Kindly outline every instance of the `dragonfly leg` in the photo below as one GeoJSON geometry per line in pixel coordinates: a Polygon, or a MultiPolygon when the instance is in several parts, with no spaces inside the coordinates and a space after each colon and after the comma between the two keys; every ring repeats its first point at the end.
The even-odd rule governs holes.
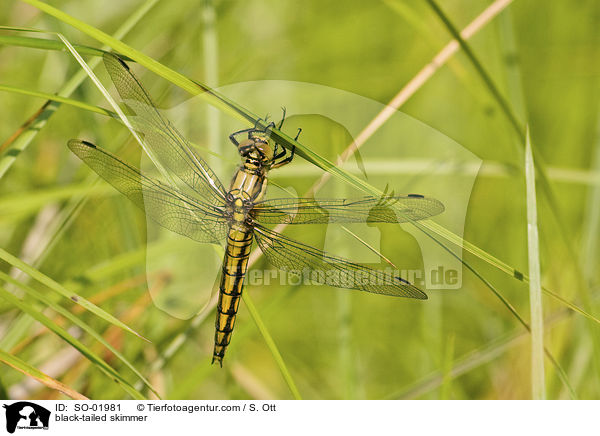
{"type": "Polygon", "coordinates": [[[274,161],[283,157],[286,155],[286,151],[285,148],[281,147],[283,149],[278,153],[277,151],[279,147],[279,143],[275,143],[274,155],[273,159],[274,161]]]}
{"type": "MultiPolygon", "coordinates": [[[[295,153],[295,146],[293,146],[290,155],[286,157],[278,162],[274,163],[271,167],[271,169],[275,169],[285,165],[289,163],[293,160],[295,153]]],[[[285,152],[284,150],[284,154],[285,156],[285,152]]]]}
{"type": "MultiPolygon", "coordinates": [[[[274,152],[274,159],[282,158],[285,154],[285,148],[282,152],[278,153],[278,150],[280,146],[278,143],[275,143],[274,152]]],[[[282,111],[282,117],[280,122],[277,128],[280,131],[284,123],[286,116],[286,109],[285,107],[281,107],[282,111]]]]}
{"type": "MultiPolygon", "coordinates": [[[[278,162],[276,162],[271,166],[271,170],[272,169],[278,168],[287,164],[291,162],[293,159],[295,155],[295,145],[294,145],[289,156],[285,157],[286,151],[282,146],[283,150],[283,151],[277,155],[276,155],[274,159],[277,160],[275,159],[284,158],[278,162]]],[[[294,139],[296,141],[298,138],[302,130],[300,127],[297,134],[294,139]]]]}
{"type": "MultiPolygon", "coordinates": [[[[229,137],[230,141],[237,147],[239,146],[239,141],[235,137],[243,133],[248,133],[248,139],[253,132],[260,131],[264,131],[258,128],[259,123],[262,119],[257,119],[253,128],[249,128],[240,130],[232,133],[229,137]]],[[[264,132],[271,127],[273,127],[276,125],[272,122],[265,128],[264,132]]],[[[266,123],[269,115],[267,114],[264,119],[266,123]]]]}
{"type": "MultiPolygon", "coordinates": [[[[277,151],[280,146],[281,145],[276,142],[275,143],[274,154],[274,158],[275,160],[285,156],[286,152],[284,147],[282,151],[278,153],[277,151]]],[[[282,130],[281,129],[285,120],[286,114],[286,108],[282,106],[283,115],[282,113],[282,118],[278,126],[277,127],[278,130],[282,130]]],[[[296,136],[294,139],[296,141],[302,129],[300,127],[296,136]]],[[[274,123],[272,123],[266,128],[273,127],[274,127],[274,123]]]]}
{"type": "Polygon", "coordinates": [[[281,129],[285,120],[286,114],[286,109],[285,107],[281,107],[282,111],[283,112],[281,120],[277,128],[279,129],[277,130],[281,130],[281,129]]]}
{"type": "MultiPolygon", "coordinates": [[[[276,124],[274,122],[270,122],[266,127],[264,130],[265,133],[270,130],[274,127],[276,127],[276,124]]],[[[270,135],[270,132],[269,133],[270,135]]]]}
{"type": "Polygon", "coordinates": [[[237,135],[244,133],[248,133],[252,132],[256,130],[256,128],[248,128],[250,129],[245,129],[238,131],[235,132],[230,135],[229,136],[230,141],[237,147],[239,146],[239,143],[237,139],[236,138],[237,135]]]}

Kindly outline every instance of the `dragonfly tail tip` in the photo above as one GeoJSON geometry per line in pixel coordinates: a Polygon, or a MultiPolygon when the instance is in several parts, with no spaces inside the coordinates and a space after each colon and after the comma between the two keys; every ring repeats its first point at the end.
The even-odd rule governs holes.
{"type": "Polygon", "coordinates": [[[220,367],[222,368],[223,366],[222,358],[221,356],[213,355],[213,356],[211,364],[215,364],[213,363],[218,362],[220,367]]]}

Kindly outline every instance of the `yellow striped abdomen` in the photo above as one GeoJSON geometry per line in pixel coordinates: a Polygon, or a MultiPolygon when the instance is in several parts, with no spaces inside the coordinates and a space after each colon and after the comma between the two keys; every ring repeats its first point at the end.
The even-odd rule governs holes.
{"type": "Polygon", "coordinates": [[[266,171],[260,168],[255,168],[248,162],[239,168],[233,178],[228,195],[230,200],[231,214],[227,245],[223,263],[216,317],[216,323],[215,342],[212,362],[218,362],[222,367],[222,362],[226,349],[230,342],[240,301],[253,238],[252,228],[248,221],[248,202],[254,202],[260,200],[264,194],[265,188],[266,171]]]}
{"type": "Polygon", "coordinates": [[[229,345],[242,292],[247,265],[253,239],[252,229],[237,225],[233,225],[230,229],[228,235],[228,241],[224,258],[222,272],[216,318],[215,342],[212,362],[219,362],[222,367],[222,362],[227,346],[229,345]]]}

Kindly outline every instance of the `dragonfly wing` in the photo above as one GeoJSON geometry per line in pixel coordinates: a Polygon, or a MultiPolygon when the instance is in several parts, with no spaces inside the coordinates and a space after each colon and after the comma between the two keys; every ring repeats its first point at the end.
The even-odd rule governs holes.
{"type": "Polygon", "coordinates": [[[190,145],[171,123],[160,115],[149,95],[131,71],[125,62],[113,54],[105,54],[103,58],[105,66],[118,92],[129,111],[133,112],[132,116],[128,118],[135,130],[143,134],[146,145],[150,150],[166,168],[194,191],[215,204],[219,204],[225,197],[226,192],[222,184],[206,162],[191,149],[190,145]]]}
{"type": "Polygon", "coordinates": [[[309,278],[314,281],[340,288],[355,289],[372,293],[420,299],[428,299],[426,294],[408,282],[385,271],[373,269],[363,265],[357,264],[345,259],[333,256],[315,248],[293,240],[256,223],[254,233],[259,246],[271,264],[282,270],[309,278]]]}
{"type": "Polygon", "coordinates": [[[400,223],[425,219],[440,214],[445,210],[443,204],[438,200],[414,194],[405,196],[367,197],[355,199],[313,199],[309,198],[291,199],[271,199],[256,204],[252,211],[253,218],[260,223],[271,224],[312,224],[337,223],[400,223]]]}
{"type": "Polygon", "coordinates": [[[194,199],[175,189],[145,176],[137,169],[127,164],[112,154],[86,141],[72,139],[67,143],[71,150],[101,177],[126,196],[152,219],[162,226],[172,231],[200,242],[220,244],[225,240],[227,232],[227,221],[224,215],[224,205],[220,207],[194,199]]]}

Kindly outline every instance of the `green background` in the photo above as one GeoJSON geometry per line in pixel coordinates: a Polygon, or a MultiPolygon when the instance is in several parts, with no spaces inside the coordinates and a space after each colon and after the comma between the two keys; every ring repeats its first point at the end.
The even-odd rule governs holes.
{"type": "MultiPolygon", "coordinates": [[[[138,165],[140,150],[120,124],[96,114],[63,104],[16,159],[0,181],[0,246],[66,287],[76,291],[153,342],[148,343],[65,301],[53,297],[48,288],[19,277],[76,315],[120,351],[150,381],[163,398],[188,399],[292,398],[290,386],[243,303],[223,369],[211,366],[213,313],[197,326],[167,314],[151,303],[145,278],[146,227],[144,214],[102,183],[90,194],[85,181],[92,174],[65,147],[69,138],[89,138],[138,165]],[[164,356],[182,331],[186,337],[173,356],[164,356]],[[82,194],[88,199],[74,211],[68,212],[82,194]]],[[[482,280],[465,267],[459,291],[432,291],[426,303],[313,286],[251,286],[247,289],[301,396],[308,399],[370,399],[393,398],[458,399],[531,399],[530,334],[482,280]]],[[[213,1],[158,2],[122,41],[191,79],[213,86],[260,80],[302,81],[336,88],[386,104],[453,38],[447,28],[426,1],[213,1]],[[207,25],[207,15],[214,14],[214,29],[207,25]]],[[[593,1],[514,1],[466,42],[505,100],[522,127],[528,124],[538,166],[549,176],[550,192],[538,184],[537,195],[542,285],[594,315],[598,315],[598,205],[600,201],[599,76],[600,3],[593,1]]],[[[524,145],[471,59],[461,50],[417,88],[400,110],[459,144],[484,161],[467,208],[463,238],[520,271],[528,272],[524,145]]],[[[127,393],[76,350],[0,297],[0,349],[59,380],[91,399],[129,398],[127,393]]],[[[567,385],[549,359],[544,360],[547,398],[597,399],[600,394],[600,325],[544,296],[545,345],[564,373],[567,385]]],[[[80,67],[69,53],[21,47],[7,42],[0,46],[0,84],[49,93],[57,92],[80,67]]],[[[104,2],[86,1],[52,1],[55,7],[111,35],[141,3],[137,1],[104,2]]],[[[24,3],[8,0],[0,12],[0,25],[29,27],[63,33],[71,43],[100,47],[100,42],[24,3]]],[[[314,117],[290,119],[288,134],[303,126],[302,144],[334,162],[348,141],[331,122],[314,117]]],[[[463,257],[529,323],[529,286],[467,252],[463,257]]],[[[44,100],[2,91],[0,110],[0,142],[7,141],[40,107],[44,100]]],[[[3,396],[52,399],[64,397],[3,364],[0,368],[0,384],[3,396]]],[[[52,310],[25,298],[26,302],[80,339],[134,386],[137,377],[101,345],[52,310]]],[[[413,258],[414,242],[395,226],[383,231],[382,253],[399,266],[413,258]]],[[[151,94],[167,108],[185,101],[188,96],[159,76],[134,67],[151,94]]],[[[440,1],[446,16],[460,31],[492,3],[485,1],[440,1]]],[[[293,166],[308,163],[300,158],[274,176],[275,183],[304,192],[319,176],[319,170],[307,176],[293,166]]],[[[205,113],[187,127],[194,142],[222,156],[225,152],[208,144],[205,113]]],[[[110,108],[88,79],[71,96],[74,100],[110,108]]],[[[364,145],[370,156],[397,156],[397,143],[370,141],[364,145]]],[[[322,244],[323,229],[313,228],[289,233],[314,245],[322,244]]],[[[244,129],[244,125],[222,113],[222,123],[244,129]]],[[[95,70],[107,86],[107,76],[102,65],[95,70]]],[[[237,102],[263,116],[251,101],[237,102]]],[[[333,189],[346,189],[342,180],[332,180],[333,189]]],[[[0,260],[0,270],[9,273],[12,265],[0,260]]],[[[294,101],[280,101],[280,105],[293,109],[294,101]]],[[[0,155],[3,162],[10,150],[9,143],[0,155]]],[[[52,35],[19,34],[51,39],[52,35]]],[[[233,153],[224,136],[222,147],[233,153]]],[[[452,198],[439,198],[449,208],[452,198]]]]}

